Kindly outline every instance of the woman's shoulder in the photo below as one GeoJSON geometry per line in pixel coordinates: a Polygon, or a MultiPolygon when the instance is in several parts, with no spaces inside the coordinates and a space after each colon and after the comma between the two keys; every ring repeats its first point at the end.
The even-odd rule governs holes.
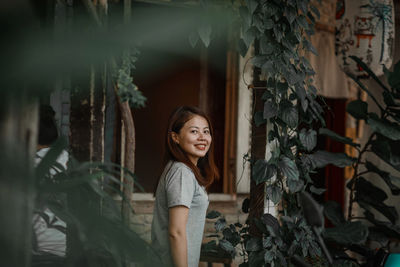
{"type": "Polygon", "coordinates": [[[193,173],[193,172],[191,168],[184,163],[183,162],[175,161],[170,161],[168,165],[171,167],[169,167],[171,171],[175,171],[190,172],[192,175],[193,173]]]}

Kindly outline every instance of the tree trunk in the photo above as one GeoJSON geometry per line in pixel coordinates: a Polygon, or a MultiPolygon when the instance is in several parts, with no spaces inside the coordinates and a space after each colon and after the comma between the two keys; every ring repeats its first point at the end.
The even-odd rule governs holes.
{"type": "MultiPolygon", "coordinates": [[[[125,167],[134,174],[135,166],[135,129],[134,122],[132,117],[131,110],[127,101],[120,103],[121,118],[123,122],[124,126],[125,134],[125,148],[124,159],[125,167]]],[[[125,199],[122,203],[122,215],[124,221],[128,226],[130,222],[130,218],[131,210],[130,206],[132,199],[133,187],[134,183],[133,179],[127,178],[126,175],[123,175],[123,184],[124,182],[123,190],[123,194],[125,199]]]]}
{"type": "MultiPolygon", "coordinates": [[[[135,131],[134,122],[129,104],[126,100],[125,102],[120,102],[121,118],[123,122],[125,133],[125,142],[124,159],[125,167],[134,174],[135,168],[135,131]]],[[[123,194],[125,199],[122,203],[122,213],[123,221],[129,226],[131,212],[130,205],[132,201],[133,185],[134,185],[133,176],[130,180],[123,174],[123,194]]],[[[124,23],[130,23],[131,13],[131,0],[124,0],[124,23]]],[[[125,53],[128,55],[130,53],[125,53]]]]}

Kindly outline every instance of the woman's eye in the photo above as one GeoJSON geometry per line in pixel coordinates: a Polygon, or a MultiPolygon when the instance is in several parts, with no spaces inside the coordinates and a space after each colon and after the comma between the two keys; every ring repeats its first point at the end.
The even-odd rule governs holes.
{"type": "Polygon", "coordinates": [[[205,130],[204,133],[205,134],[210,134],[210,131],[209,130],[205,130]]]}
{"type": "Polygon", "coordinates": [[[196,134],[198,131],[196,130],[192,130],[191,132],[196,134]]]}

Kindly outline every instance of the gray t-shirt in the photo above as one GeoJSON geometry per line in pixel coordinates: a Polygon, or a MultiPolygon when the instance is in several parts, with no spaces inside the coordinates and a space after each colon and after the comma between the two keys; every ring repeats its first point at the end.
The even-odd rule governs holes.
{"type": "Polygon", "coordinates": [[[169,238],[168,234],[169,214],[168,209],[172,207],[182,205],[189,208],[188,220],[186,227],[187,242],[188,264],[189,267],[198,267],[202,240],[204,228],[206,212],[209,203],[207,194],[203,187],[199,185],[192,170],[188,166],[183,163],[170,161],[165,168],[163,173],[160,179],[156,193],[156,198],[154,207],[151,236],[153,248],[158,252],[165,266],[173,266],[170,250],[169,238]]]}

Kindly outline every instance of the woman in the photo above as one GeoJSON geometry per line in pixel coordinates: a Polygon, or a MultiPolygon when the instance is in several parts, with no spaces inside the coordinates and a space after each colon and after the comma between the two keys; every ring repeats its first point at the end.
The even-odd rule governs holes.
{"type": "Polygon", "coordinates": [[[183,106],[176,109],[170,117],[166,136],[166,166],[161,176],[157,187],[152,228],[152,243],[154,248],[160,255],[163,262],[166,266],[187,267],[197,267],[199,262],[200,250],[204,228],[206,212],[209,202],[205,188],[212,184],[214,180],[218,178],[218,172],[214,162],[212,137],[213,133],[209,118],[199,108],[183,106]]]}

